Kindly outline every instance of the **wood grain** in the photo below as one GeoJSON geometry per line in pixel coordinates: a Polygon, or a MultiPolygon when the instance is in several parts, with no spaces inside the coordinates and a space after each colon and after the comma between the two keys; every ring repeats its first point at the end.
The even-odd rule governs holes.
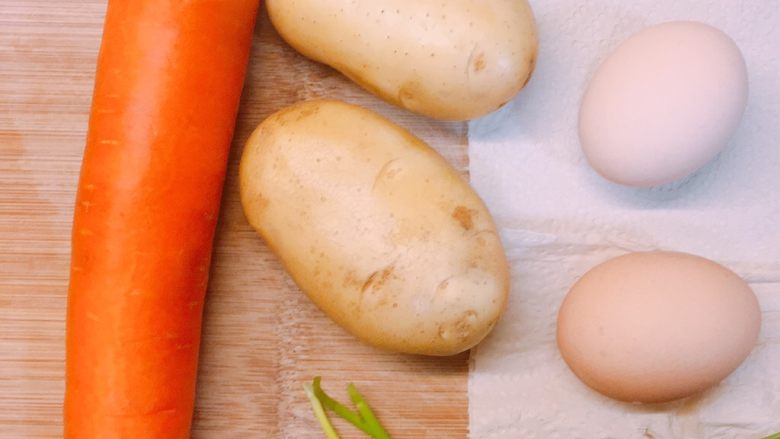
{"type": "MultiPolygon", "coordinates": [[[[381,352],[362,344],[332,323],[295,287],[268,249],[246,223],[238,201],[237,166],[243,143],[257,124],[271,113],[296,101],[321,97],[338,98],[372,108],[398,122],[439,150],[458,169],[466,173],[466,124],[435,122],[393,107],[368,94],[327,67],[310,62],[289,49],[274,32],[263,10],[260,14],[229,167],[207,302],[193,438],[322,438],[301,387],[315,375],[322,375],[325,389],[344,399],[346,382],[355,382],[373,405],[395,438],[461,438],[467,436],[466,355],[443,359],[417,357],[381,352]]],[[[61,438],[61,404],[63,388],[64,329],[71,218],[106,1],[0,0],[0,438],[61,438]]],[[[336,422],[345,439],[363,436],[342,423],[336,422]]]]}

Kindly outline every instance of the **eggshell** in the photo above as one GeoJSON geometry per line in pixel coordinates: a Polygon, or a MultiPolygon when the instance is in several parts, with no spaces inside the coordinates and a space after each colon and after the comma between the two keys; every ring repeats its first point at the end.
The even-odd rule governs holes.
{"type": "Polygon", "coordinates": [[[562,304],[558,317],[557,340],[562,357],[574,373],[588,386],[612,398],[634,402],[663,402],[694,395],[723,380],[745,360],[755,343],[759,332],[761,316],[757,299],[748,285],[736,274],[715,262],[690,254],[667,252],[646,252],[629,254],[612,259],[590,270],[574,285],[562,304]]]}
{"type": "Polygon", "coordinates": [[[632,36],[617,48],[596,71],[584,95],[580,109],[579,132],[582,149],[590,165],[605,178],[624,185],[647,187],[673,182],[694,172],[711,160],[725,147],[738,125],[746,106],[748,87],[746,66],[740,50],[732,39],[716,28],[698,22],[672,22],[649,27],[632,36]]]}

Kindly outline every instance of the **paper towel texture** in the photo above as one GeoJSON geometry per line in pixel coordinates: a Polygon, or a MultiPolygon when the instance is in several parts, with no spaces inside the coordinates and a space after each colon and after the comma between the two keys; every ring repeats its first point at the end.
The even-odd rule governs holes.
{"type": "Polygon", "coordinates": [[[540,48],[537,69],[527,88],[503,110],[470,124],[470,166],[472,183],[491,209],[501,230],[512,269],[512,290],[508,310],[492,335],[473,352],[469,384],[470,426],[472,439],[557,438],[665,438],[754,439],[780,430],[780,2],[775,0],[641,1],[602,0],[589,2],[550,0],[532,2],[539,28],[540,48]],[[562,299],[576,279],[598,263],[626,252],[653,249],[685,251],[716,260],[743,276],[752,285],[763,310],[763,323],[759,343],[745,363],[719,386],[688,400],[663,405],[643,406],[615,402],[586,388],[567,368],[555,346],[556,315],[562,299]],[[687,180],[655,189],[630,189],[611,184],[590,169],[581,152],[577,136],[578,103],[591,76],[601,61],[623,40],[646,26],[672,20],[698,20],[722,29],[735,40],[745,56],[750,78],[749,105],[730,146],[715,161],[687,180]]]}

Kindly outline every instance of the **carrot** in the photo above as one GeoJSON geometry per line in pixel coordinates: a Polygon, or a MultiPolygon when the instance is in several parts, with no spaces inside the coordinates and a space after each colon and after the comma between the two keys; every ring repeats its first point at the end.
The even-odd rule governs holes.
{"type": "Polygon", "coordinates": [[[87,138],[77,195],[73,227],[66,344],[65,438],[115,439],[188,438],[194,404],[201,321],[213,240],[231,139],[243,82],[259,0],[110,0],[107,8],[87,138]]]}

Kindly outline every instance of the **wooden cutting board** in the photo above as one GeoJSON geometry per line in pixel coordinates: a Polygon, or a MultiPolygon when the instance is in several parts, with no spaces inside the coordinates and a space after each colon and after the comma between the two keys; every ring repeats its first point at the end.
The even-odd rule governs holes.
{"type": "MultiPolygon", "coordinates": [[[[436,122],[389,106],[363,91],[332,70],[304,59],[285,45],[271,27],[264,10],[260,14],[230,162],[207,301],[193,438],[323,438],[300,386],[316,375],[322,375],[325,389],[345,400],[345,383],[356,382],[395,438],[462,438],[467,436],[467,354],[441,360],[381,352],[363,345],[328,320],[292,283],[272,254],[245,221],[238,200],[237,167],[243,143],[255,126],[272,112],[297,101],[320,97],[338,98],[378,110],[431,144],[465,174],[467,166],[465,124],[436,122]]],[[[61,438],[61,403],[64,386],[64,327],[72,209],[84,140],[106,0],[0,0],[0,438],[61,438]]],[[[337,421],[344,438],[364,437],[337,421]]]]}

